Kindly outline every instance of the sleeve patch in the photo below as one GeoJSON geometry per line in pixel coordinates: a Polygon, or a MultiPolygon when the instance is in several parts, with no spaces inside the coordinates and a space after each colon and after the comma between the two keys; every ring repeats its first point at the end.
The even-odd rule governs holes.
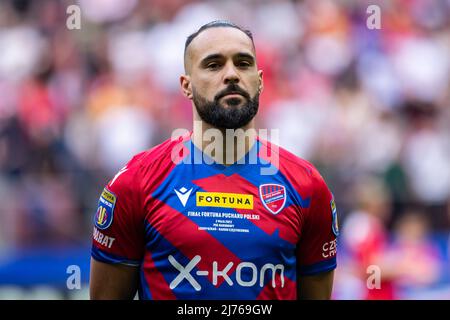
{"type": "Polygon", "coordinates": [[[331,208],[332,220],[332,230],[336,237],[339,235],[339,228],[338,221],[337,210],[335,202],[334,197],[333,197],[330,203],[331,208]]]}
{"type": "Polygon", "coordinates": [[[104,230],[110,227],[112,223],[113,219],[113,215],[117,197],[105,187],[99,199],[98,206],[95,216],[94,221],[95,226],[99,229],[104,230]]]}

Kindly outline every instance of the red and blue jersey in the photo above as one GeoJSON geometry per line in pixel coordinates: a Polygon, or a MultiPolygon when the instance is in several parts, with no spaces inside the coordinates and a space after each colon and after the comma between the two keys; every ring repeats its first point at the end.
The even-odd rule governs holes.
{"type": "Polygon", "coordinates": [[[336,238],[338,234],[336,209],[332,195],[322,177],[311,164],[276,146],[259,138],[243,159],[229,166],[219,164],[206,157],[192,142],[190,134],[176,140],[172,139],[135,156],[106,186],[101,194],[94,222],[92,257],[100,262],[125,264],[138,267],[140,272],[139,298],[145,299],[297,299],[296,287],[302,276],[316,274],[332,270],[336,267],[336,238]]]}

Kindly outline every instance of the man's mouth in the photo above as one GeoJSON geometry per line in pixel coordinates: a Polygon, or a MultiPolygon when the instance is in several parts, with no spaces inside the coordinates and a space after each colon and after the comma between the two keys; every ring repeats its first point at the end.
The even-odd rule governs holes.
{"type": "Polygon", "coordinates": [[[223,94],[221,95],[219,99],[221,99],[225,97],[230,98],[246,98],[246,94],[240,91],[230,91],[223,94]]]}
{"type": "Polygon", "coordinates": [[[237,92],[232,92],[228,93],[222,96],[223,99],[223,97],[234,98],[243,97],[243,95],[241,93],[237,92]]]}

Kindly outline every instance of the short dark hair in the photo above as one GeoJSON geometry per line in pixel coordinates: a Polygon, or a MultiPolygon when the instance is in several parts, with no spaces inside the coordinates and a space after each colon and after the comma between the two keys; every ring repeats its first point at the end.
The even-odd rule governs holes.
{"type": "Polygon", "coordinates": [[[197,31],[192,34],[188,36],[185,43],[184,54],[185,56],[188,47],[193,40],[202,32],[207,29],[211,28],[222,27],[228,27],[237,29],[243,32],[249,37],[252,42],[253,48],[254,46],[253,36],[251,32],[252,31],[250,31],[239,26],[229,21],[225,20],[216,20],[211,22],[210,22],[201,26],[197,31]]]}

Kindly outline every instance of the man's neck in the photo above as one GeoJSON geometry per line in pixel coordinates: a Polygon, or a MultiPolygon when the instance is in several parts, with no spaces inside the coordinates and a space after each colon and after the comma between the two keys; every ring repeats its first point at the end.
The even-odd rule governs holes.
{"type": "Polygon", "coordinates": [[[257,136],[253,120],[245,126],[236,130],[219,128],[214,127],[203,121],[198,120],[194,120],[192,139],[193,143],[198,148],[205,154],[216,162],[221,164],[228,165],[235,163],[246,155],[253,146],[256,141],[257,136]]]}

